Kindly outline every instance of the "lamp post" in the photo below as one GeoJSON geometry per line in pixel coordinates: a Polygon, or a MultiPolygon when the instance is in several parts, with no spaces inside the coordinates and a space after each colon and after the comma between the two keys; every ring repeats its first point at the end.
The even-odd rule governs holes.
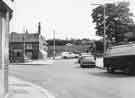
{"type": "Polygon", "coordinates": [[[106,5],[105,4],[101,4],[93,3],[90,5],[100,5],[104,7],[103,12],[104,22],[103,20],[104,26],[104,31],[103,36],[104,48],[104,54],[105,56],[106,46],[106,18],[105,20],[106,14],[106,5]]]}

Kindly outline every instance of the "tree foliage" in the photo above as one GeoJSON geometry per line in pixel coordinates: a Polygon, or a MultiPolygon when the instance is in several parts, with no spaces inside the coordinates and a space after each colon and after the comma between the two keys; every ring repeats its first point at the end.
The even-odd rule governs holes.
{"type": "Polygon", "coordinates": [[[123,40],[124,38],[124,34],[128,32],[132,32],[133,29],[130,29],[130,25],[128,24],[133,24],[133,21],[131,17],[133,15],[130,11],[128,7],[129,7],[129,3],[125,2],[120,2],[117,4],[113,3],[109,3],[104,5],[101,5],[99,6],[94,9],[93,10],[92,14],[93,22],[96,23],[96,34],[100,36],[103,36],[104,30],[104,6],[105,8],[105,25],[106,29],[105,27],[107,38],[107,39],[112,41],[112,38],[116,38],[114,39],[118,42],[123,40]]]}
{"type": "MultiPolygon", "coordinates": [[[[82,44],[82,40],[85,40],[83,39],[72,39],[68,40],[60,39],[55,39],[55,44],[58,45],[62,46],[65,45],[69,43],[76,45],[81,45],[82,44]]],[[[47,40],[48,45],[50,45],[50,46],[54,44],[53,41],[53,39],[49,39],[51,40],[47,40]]]]}

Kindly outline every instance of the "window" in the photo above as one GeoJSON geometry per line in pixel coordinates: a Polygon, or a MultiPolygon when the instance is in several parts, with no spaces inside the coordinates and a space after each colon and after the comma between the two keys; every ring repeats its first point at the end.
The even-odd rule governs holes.
{"type": "Polygon", "coordinates": [[[26,49],[32,49],[32,44],[26,44],[26,49]]]}

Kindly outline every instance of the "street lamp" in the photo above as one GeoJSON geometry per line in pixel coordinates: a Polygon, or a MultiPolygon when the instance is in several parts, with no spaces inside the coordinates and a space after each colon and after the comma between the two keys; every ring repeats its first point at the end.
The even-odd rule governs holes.
{"type": "Polygon", "coordinates": [[[104,14],[104,32],[103,36],[104,48],[104,53],[105,55],[106,47],[106,18],[105,20],[106,14],[106,7],[105,3],[103,4],[92,3],[91,5],[100,5],[104,7],[103,16],[104,14]]]}

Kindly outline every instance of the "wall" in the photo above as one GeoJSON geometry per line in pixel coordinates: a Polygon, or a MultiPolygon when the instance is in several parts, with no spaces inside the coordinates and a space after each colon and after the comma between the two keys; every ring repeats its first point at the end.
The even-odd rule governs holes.
{"type": "MultiPolygon", "coordinates": [[[[0,42],[2,41],[1,37],[2,31],[2,17],[0,15],[0,42]]],[[[0,49],[0,58],[2,58],[1,53],[2,55],[1,48],[0,49]]],[[[0,69],[1,67],[1,59],[0,61],[0,69]]],[[[0,43],[0,46],[1,47],[3,47],[1,45],[3,44],[0,43]]]]}
{"type": "MultiPolygon", "coordinates": [[[[8,22],[7,22],[5,17],[0,16],[0,67],[3,61],[3,64],[6,64],[7,66],[8,62],[8,55],[9,57],[8,52],[8,33],[9,29],[8,26],[9,26],[8,22]]],[[[1,13],[0,15],[2,15],[1,13]]]]}

